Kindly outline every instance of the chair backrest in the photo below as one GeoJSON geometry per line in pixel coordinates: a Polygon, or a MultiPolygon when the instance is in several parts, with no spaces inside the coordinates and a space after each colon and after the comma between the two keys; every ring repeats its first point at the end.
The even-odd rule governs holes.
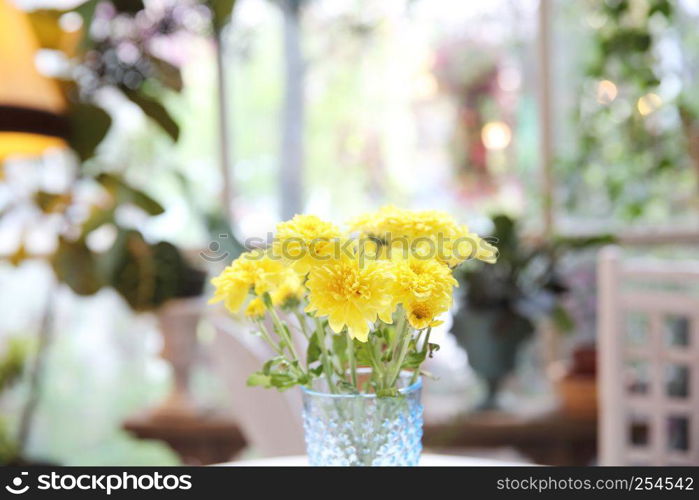
{"type": "Polygon", "coordinates": [[[250,374],[260,369],[266,360],[273,356],[271,350],[258,338],[251,335],[243,325],[223,316],[212,316],[208,318],[215,327],[216,333],[211,352],[217,370],[222,377],[232,399],[234,415],[245,437],[256,452],[263,456],[295,455],[305,453],[302,424],[300,395],[298,390],[291,390],[281,393],[276,390],[257,387],[248,387],[245,382],[250,374]]]}
{"type": "Polygon", "coordinates": [[[598,262],[598,338],[600,362],[600,464],[605,465],[699,465],[699,262],[663,262],[640,259],[622,260],[619,248],[607,247],[601,251],[598,262]]]}

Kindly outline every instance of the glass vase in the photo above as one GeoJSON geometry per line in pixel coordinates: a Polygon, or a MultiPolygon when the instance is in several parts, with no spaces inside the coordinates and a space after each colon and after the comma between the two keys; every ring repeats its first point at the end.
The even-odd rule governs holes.
{"type": "Polygon", "coordinates": [[[411,384],[412,373],[404,372],[399,379],[399,395],[395,397],[378,397],[374,394],[335,394],[328,392],[321,380],[312,388],[303,388],[303,420],[309,465],[314,466],[414,466],[418,464],[422,448],[423,408],[420,401],[422,383],[421,378],[411,384]]]}

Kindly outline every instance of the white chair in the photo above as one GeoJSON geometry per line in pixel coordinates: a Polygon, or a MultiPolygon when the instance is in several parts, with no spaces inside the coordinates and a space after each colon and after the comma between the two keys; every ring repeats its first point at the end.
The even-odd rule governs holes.
{"type": "Polygon", "coordinates": [[[260,369],[265,361],[273,356],[270,349],[259,339],[246,331],[251,327],[237,323],[228,317],[212,315],[209,319],[215,327],[216,335],[210,351],[217,371],[222,377],[233,403],[234,415],[244,435],[257,454],[264,456],[296,455],[305,453],[301,415],[301,401],[299,391],[294,389],[281,393],[274,389],[246,386],[246,380],[250,374],[260,369]]]}
{"type": "Polygon", "coordinates": [[[605,465],[699,465],[699,262],[653,261],[642,259],[621,260],[620,250],[614,246],[601,250],[598,262],[598,336],[600,363],[600,464],[605,465]]]}

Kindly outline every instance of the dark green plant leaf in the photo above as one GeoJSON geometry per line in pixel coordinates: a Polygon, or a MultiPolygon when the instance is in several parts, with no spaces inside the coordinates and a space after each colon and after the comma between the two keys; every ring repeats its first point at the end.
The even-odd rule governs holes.
{"type": "Polygon", "coordinates": [[[37,191],[34,196],[34,202],[39,207],[42,212],[47,214],[52,213],[62,213],[67,208],[71,201],[71,196],[68,194],[58,193],[50,193],[43,191],[37,191]]]}
{"type": "Polygon", "coordinates": [[[115,209],[112,207],[105,209],[97,206],[93,206],[89,216],[83,224],[81,229],[82,231],[81,238],[85,238],[89,233],[106,224],[114,222],[115,209]]]}
{"type": "Polygon", "coordinates": [[[212,12],[212,22],[214,29],[218,34],[229,21],[235,6],[236,0],[206,0],[212,12]]]}
{"type": "Polygon", "coordinates": [[[133,204],[140,208],[150,215],[159,215],[164,212],[164,208],[156,201],[148,195],[141,191],[131,186],[120,177],[112,174],[103,173],[97,176],[96,180],[113,196],[117,206],[128,203],[133,204]]]}
{"type": "Polygon", "coordinates": [[[425,350],[416,352],[414,351],[408,354],[401,368],[402,369],[408,368],[411,369],[418,369],[423,362],[425,361],[427,353],[425,350]]]}
{"type": "Polygon", "coordinates": [[[99,272],[96,257],[82,240],[72,242],[60,237],[58,248],[51,260],[52,267],[58,280],[67,285],[78,295],[92,295],[101,289],[105,284],[99,272]]]}
{"type": "Polygon", "coordinates": [[[572,331],[574,327],[574,320],[565,308],[559,304],[553,310],[551,314],[552,319],[559,332],[568,333],[572,331]]]}
{"type": "Polygon", "coordinates": [[[166,61],[157,57],[150,55],[149,59],[152,65],[155,70],[158,81],[167,87],[178,92],[182,91],[183,83],[180,69],[166,61]]]}
{"type": "Polygon", "coordinates": [[[121,87],[121,89],[125,96],[135,104],[140,107],[143,112],[157,123],[174,141],[178,140],[180,131],[179,126],[166,109],[161,103],[141,92],[121,87]]]}
{"type": "Polygon", "coordinates": [[[142,0],[111,0],[117,11],[124,13],[130,14],[134,14],[139,11],[144,9],[144,5],[142,0]]]}
{"type": "Polygon", "coordinates": [[[14,338],[4,339],[5,344],[4,351],[0,360],[0,391],[3,391],[16,382],[22,374],[29,351],[29,344],[25,338],[14,338]]]}
{"type": "Polygon", "coordinates": [[[106,282],[110,285],[125,299],[132,309],[138,311],[155,309],[166,301],[177,297],[193,297],[201,294],[205,280],[205,274],[189,264],[174,245],[164,242],[149,244],[137,230],[121,230],[117,236],[115,243],[109,251],[99,255],[98,263],[100,271],[106,278],[106,282]]]}
{"type": "Polygon", "coordinates": [[[432,358],[433,357],[433,353],[439,351],[440,347],[440,345],[435,343],[429,343],[428,346],[428,354],[429,358],[432,358]]]}
{"type": "Polygon", "coordinates": [[[97,147],[105,137],[111,125],[111,118],[108,113],[96,105],[84,103],[72,103],[69,108],[68,113],[68,117],[70,125],[70,134],[68,140],[69,145],[77,154],[82,161],[84,161],[94,156],[97,147]]]}
{"type": "Polygon", "coordinates": [[[309,365],[319,360],[322,352],[318,343],[318,338],[316,333],[313,333],[310,338],[308,344],[306,356],[307,358],[307,364],[309,365]]]}
{"type": "Polygon", "coordinates": [[[72,10],[80,15],[83,21],[84,28],[82,32],[86,34],[83,36],[80,44],[84,49],[89,47],[94,43],[91,37],[86,35],[89,31],[96,7],[100,0],[88,0],[72,9],[72,10]]]}

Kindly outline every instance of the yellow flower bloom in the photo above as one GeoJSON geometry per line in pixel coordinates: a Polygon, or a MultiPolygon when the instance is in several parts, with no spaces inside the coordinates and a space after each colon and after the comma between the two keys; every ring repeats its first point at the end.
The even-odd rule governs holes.
{"type": "Polygon", "coordinates": [[[226,267],[220,275],[212,279],[212,283],[215,287],[215,293],[208,303],[214,303],[222,301],[228,310],[233,313],[239,312],[249,292],[253,292],[259,296],[266,292],[271,292],[283,282],[285,268],[282,263],[258,252],[246,252],[226,267]]]}
{"type": "Polygon", "coordinates": [[[435,317],[447,311],[451,305],[453,288],[459,285],[452,274],[451,269],[436,259],[423,259],[413,256],[404,259],[398,258],[393,260],[395,278],[393,293],[394,304],[402,303],[408,315],[408,320],[413,327],[419,329],[434,325],[433,321],[435,317]]]}
{"type": "Polygon", "coordinates": [[[490,263],[494,263],[497,255],[497,249],[483,240],[477,234],[470,232],[467,226],[458,224],[449,214],[439,211],[411,211],[397,208],[393,206],[385,206],[373,214],[365,214],[353,220],[350,224],[351,229],[359,232],[362,238],[369,241],[362,246],[368,255],[375,255],[379,258],[390,258],[397,254],[406,255],[410,253],[426,257],[435,257],[446,264],[453,267],[467,259],[474,258],[490,263]]]}
{"type": "Polygon", "coordinates": [[[251,318],[258,319],[263,318],[266,312],[266,308],[263,301],[259,296],[250,301],[245,311],[245,315],[251,318]]]}
{"type": "Polygon", "coordinates": [[[306,285],[309,290],[309,304],[305,311],[320,316],[327,316],[330,327],[334,332],[340,333],[346,326],[351,337],[363,342],[367,342],[371,324],[378,318],[390,324],[393,309],[392,292],[392,276],[386,263],[373,261],[361,267],[359,260],[353,257],[330,262],[322,266],[317,266],[311,269],[306,285]]]}
{"type": "Polygon", "coordinates": [[[465,260],[473,258],[489,263],[495,263],[497,259],[497,248],[474,233],[470,232],[467,226],[463,225],[458,227],[451,239],[445,245],[444,261],[453,268],[465,260]]]}
{"type": "Polygon", "coordinates": [[[283,273],[283,277],[281,282],[270,294],[272,302],[275,306],[286,307],[293,307],[299,303],[305,294],[305,289],[301,278],[292,268],[286,268],[283,273]]]}
{"type": "Polygon", "coordinates": [[[423,237],[431,238],[440,233],[445,234],[451,234],[457,226],[453,218],[446,213],[434,210],[424,211],[415,211],[400,209],[394,206],[389,205],[383,207],[373,214],[366,214],[354,219],[349,226],[367,236],[373,236],[380,240],[385,240],[389,237],[393,240],[404,237],[411,241],[423,237]]]}
{"type": "Polygon", "coordinates": [[[313,266],[322,265],[334,257],[337,250],[337,241],[342,237],[342,232],[334,224],[324,221],[313,215],[296,215],[292,220],[278,224],[275,239],[273,245],[274,256],[279,256],[301,274],[306,274],[313,266]]]}
{"type": "Polygon", "coordinates": [[[458,285],[449,268],[435,259],[424,260],[418,257],[411,256],[406,259],[400,258],[393,261],[396,279],[394,295],[398,301],[438,299],[443,297],[450,300],[453,287],[458,285]]]}
{"type": "Polygon", "coordinates": [[[428,301],[413,301],[404,305],[410,325],[419,330],[429,327],[434,327],[442,324],[442,321],[434,320],[438,315],[444,312],[443,305],[440,301],[426,300],[428,301]]]}

